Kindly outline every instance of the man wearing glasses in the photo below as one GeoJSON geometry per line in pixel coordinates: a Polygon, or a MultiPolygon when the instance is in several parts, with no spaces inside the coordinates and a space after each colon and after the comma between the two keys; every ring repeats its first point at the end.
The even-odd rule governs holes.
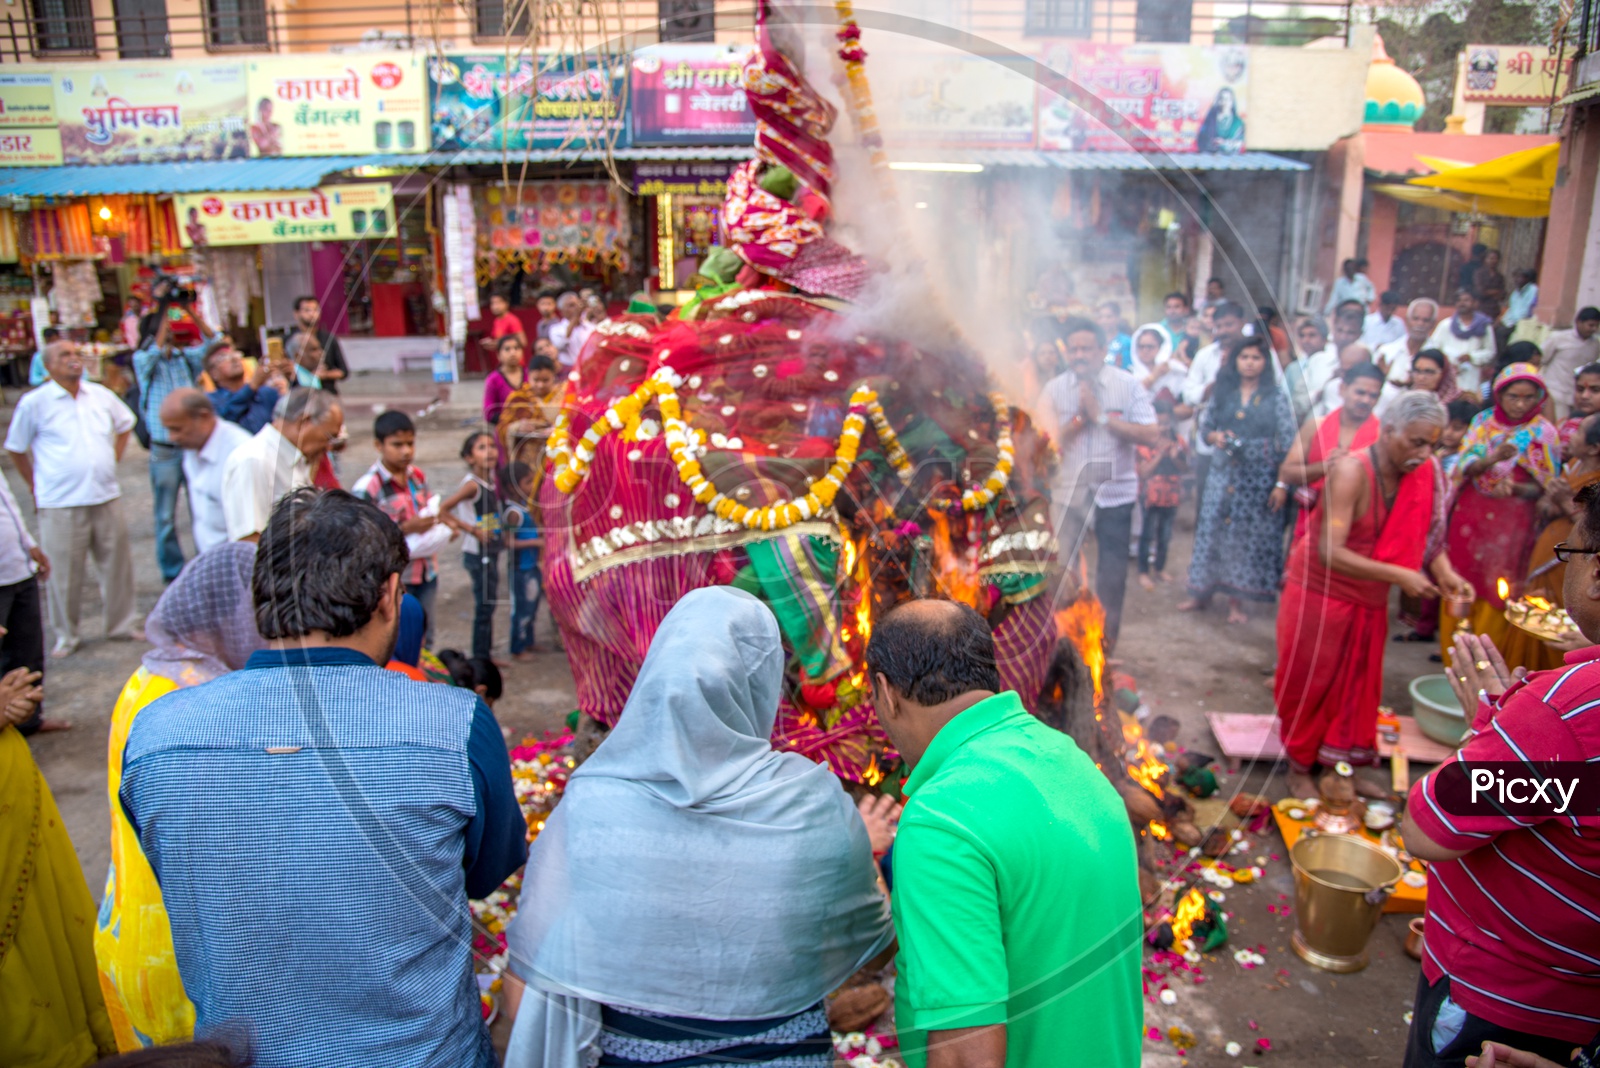
{"type": "Polygon", "coordinates": [[[1576,768],[1579,780],[1600,775],[1600,541],[1600,487],[1588,486],[1574,498],[1583,510],[1568,541],[1555,547],[1556,557],[1567,565],[1562,589],[1566,607],[1585,644],[1566,653],[1563,667],[1526,675],[1510,672],[1491,640],[1458,632],[1449,677],[1473,726],[1459,752],[1418,782],[1411,790],[1403,835],[1406,850],[1430,863],[1424,952],[1404,1068],[1490,1063],[1566,1065],[1574,1048],[1593,1042],[1600,1030],[1600,818],[1592,803],[1559,807],[1556,802],[1517,806],[1467,806],[1449,784],[1462,778],[1461,766],[1500,769],[1507,777],[1576,768]]]}

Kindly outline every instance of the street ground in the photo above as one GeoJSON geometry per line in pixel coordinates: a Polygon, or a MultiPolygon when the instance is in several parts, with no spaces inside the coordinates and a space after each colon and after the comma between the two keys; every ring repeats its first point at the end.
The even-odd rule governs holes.
{"type": "MultiPolygon", "coordinates": [[[[1267,858],[1265,879],[1226,892],[1230,942],[1198,966],[1203,982],[1173,977],[1174,1005],[1147,999],[1145,1028],[1163,1037],[1146,1041],[1144,1063],[1155,1068],[1210,1065],[1349,1066],[1400,1062],[1419,966],[1402,953],[1408,916],[1385,915],[1370,941],[1371,966],[1353,975],[1335,976],[1305,965],[1289,948],[1294,887],[1284,845],[1270,824],[1246,853],[1267,858]],[[1231,955],[1243,946],[1263,953],[1266,964],[1247,971],[1231,955]],[[1194,1045],[1183,1058],[1167,1034],[1172,1027],[1193,1036],[1194,1045]],[[1243,1048],[1236,1058],[1225,1052],[1230,1041],[1243,1048]]],[[[1154,713],[1170,715],[1183,725],[1177,742],[1191,750],[1218,753],[1203,714],[1207,711],[1272,712],[1267,673],[1274,659],[1272,606],[1254,606],[1249,624],[1229,626],[1221,603],[1208,614],[1177,613],[1192,536],[1192,503],[1180,512],[1169,569],[1179,580],[1148,593],[1130,580],[1118,659],[1154,713]]],[[[76,655],[47,667],[47,706],[51,716],[71,721],[73,730],[33,737],[32,750],[54,793],[92,890],[99,896],[109,858],[105,738],[115,700],[146,646],[102,641],[98,590],[86,583],[82,618],[85,643],[76,655]]],[[[505,693],[495,712],[513,741],[559,727],[574,704],[572,679],[562,652],[544,651],[532,662],[504,667],[505,693]]],[[[351,444],[341,461],[342,479],[349,485],[372,460],[367,431],[375,404],[417,412],[433,397],[427,376],[357,378],[346,385],[345,404],[351,444]]],[[[461,478],[460,442],[477,420],[479,386],[457,386],[453,402],[418,420],[417,460],[436,489],[446,491],[461,478]]],[[[133,544],[139,610],[149,612],[162,590],[154,555],[146,452],[133,442],[118,470],[133,544]]],[[[470,580],[452,551],[441,555],[437,645],[465,649],[470,645],[470,580]]],[[[1407,713],[1409,679],[1439,669],[1426,660],[1432,646],[1391,643],[1386,652],[1385,702],[1407,713]]],[[[1283,766],[1248,765],[1222,777],[1223,797],[1242,791],[1284,797],[1283,766]]],[[[496,618],[496,658],[505,661],[509,605],[496,618]]],[[[1,462],[25,514],[32,503],[8,459],[1,462]]],[[[537,637],[543,650],[552,648],[548,611],[540,611],[537,637]]],[[[187,515],[180,512],[180,529],[188,552],[187,515]]]]}

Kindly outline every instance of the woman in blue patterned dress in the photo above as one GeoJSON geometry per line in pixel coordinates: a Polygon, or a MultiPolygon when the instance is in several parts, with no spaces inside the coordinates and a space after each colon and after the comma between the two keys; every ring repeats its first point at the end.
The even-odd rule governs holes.
{"type": "Polygon", "coordinates": [[[1201,505],[1187,584],[1191,597],[1178,608],[1183,611],[1204,610],[1219,593],[1229,598],[1229,623],[1246,623],[1243,601],[1273,602],[1277,596],[1283,569],[1285,512],[1273,493],[1279,467],[1297,433],[1290,401],[1271,369],[1271,350],[1265,338],[1247,335],[1232,343],[1218,376],[1211,404],[1200,415],[1199,432],[1215,450],[1201,505]]]}

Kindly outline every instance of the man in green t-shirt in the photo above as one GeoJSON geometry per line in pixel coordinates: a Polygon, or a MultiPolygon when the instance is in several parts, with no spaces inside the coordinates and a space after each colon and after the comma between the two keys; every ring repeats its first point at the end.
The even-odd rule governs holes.
{"type": "Polygon", "coordinates": [[[1123,803],[1108,781],[1070,738],[1030,716],[1015,692],[1001,692],[992,633],[983,617],[967,606],[941,601],[916,601],[898,607],[876,623],[866,655],[877,715],[912,770],[893,854],[893,913],[899,941],[896,1017],[902,1050],[911,1068],[1056,1068],[1069,1064],[1133,1068],[1140,1062],[1142,1016],[1140,977],[1142,923],[1134,839],[1123,803]]]}

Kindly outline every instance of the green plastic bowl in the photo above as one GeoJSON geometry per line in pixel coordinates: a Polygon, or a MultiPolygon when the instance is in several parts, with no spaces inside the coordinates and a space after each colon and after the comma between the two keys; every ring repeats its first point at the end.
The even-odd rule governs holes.
{"type": "Polygon", "coordinates": [[[1459,745],[1469,729],[1469,723],[1458,702],[1447,677],[1442,674],[1430,674],[1414,678],[1409,685],[1413,716],[1425,736],[1440,743],[1454,747],[1459,745]]]}

